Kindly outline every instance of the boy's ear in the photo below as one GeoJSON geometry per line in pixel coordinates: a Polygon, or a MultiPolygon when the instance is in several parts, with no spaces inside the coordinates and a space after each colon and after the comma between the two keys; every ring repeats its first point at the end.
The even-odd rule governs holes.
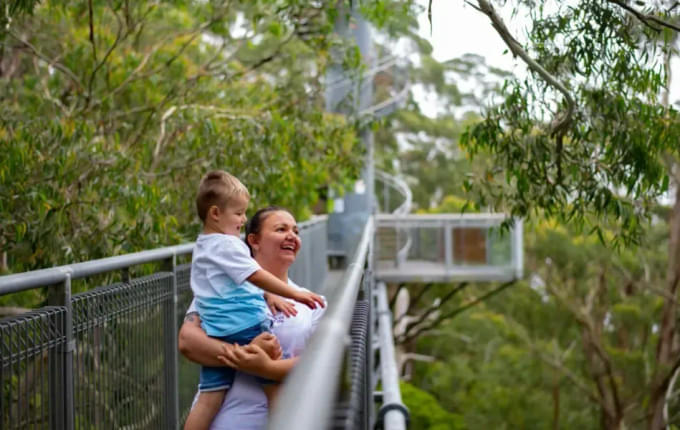
{"type": "Polygon", "coordinates": [[[208,209],[207,217],[210,218],[218,218],[219,216],[219,209],[215,204],[208,209]]]}

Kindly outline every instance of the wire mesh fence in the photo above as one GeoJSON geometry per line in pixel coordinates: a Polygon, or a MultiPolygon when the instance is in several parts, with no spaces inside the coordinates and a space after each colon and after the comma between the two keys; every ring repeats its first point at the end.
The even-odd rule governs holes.
{"type": "Polygon", "coordinates": [[[74,296],[72,302],[75,345],[73,364],[75,427],[80,429],[125,428],[145,429],[160,428],[166,423],[163,407],[165,393],[169,391],[165,385],[165,374],[166,358],[163,345],[175,336],[175,328],[168,326],[165,313],[173,308],[172,291],[173,273],[157,273],[131,282],[112,285],[74,296]]]}
{"type": "Polygon", "coordinates": [[[45,307],[20,316],[0,320],[0,429],[29,429],[52,428],[62,419],[63,407],[62,399],[58,395],[56,388],[62,383],[63,348],[67,345],[64,330],[64,324],[66,309],[62,307],[45,307]]]}

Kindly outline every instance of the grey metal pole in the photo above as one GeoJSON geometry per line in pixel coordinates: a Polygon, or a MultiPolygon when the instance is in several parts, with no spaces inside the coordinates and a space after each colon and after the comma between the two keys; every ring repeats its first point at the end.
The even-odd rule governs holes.
{"type": "MultiPolygon", "coordinates": [[[[49,417],[50,429],[55,430],[60,430],[65,428],[65,419],[64,415],[65,407],[65,383],[64,360],[65,356],[63,352],[67,347],[64,345],[53,349],[49,349],[48,369],[49,411],[49,417]]],[[[48,305],[64,307],[64,298],[65,284],[61,283],[48,290],[48,305]]],[[[65,325],[66,311],[63,316],[58,322],[58,327],[61,335],[66,339],[67,330],[65,325]]]]}
{"type": "Polygon", "coordinates": [[[177,316],[177,302],[178,304],[177,289],[176,255],[174,255],[165,262],[165,269],[173,273],[171,286],[172,296],[170,301],[165,308],[165,316],[164,343],[166,392],[164,393],[166,405],[166,429],[178,429],[179,421],[178,356],[178,348],[177,329],[178,325],[177,316]]]}
{"type": "Polygon", "coordinates": [[[74,429],[74,386],[73,363],[73,355],[75,348],[75,341],[73,333],[73,313],[71,295],[71,273],[66,273],[66,278],[64,282],[64,306],[66,307],[65,322],[64,326],[65,330],[65,338],[66,342],[64,346],[64,400],[65,428],[68,430],[74,429]]]}
{"type": "Polygon", "coordinates": [[[379,324],[378,329],[380,349],[380,362],[382,386],[383,402],[378,414],[378,422],[382,424],[382,428],[388,430],[406,430],[408,423],[409,415],[408,410],[402,402],[399,384],[399,376],[395,358],[392,330],[392,319],[388,303],[385,283],[380,281],[377,285],[377,313],[379,324]]]}
{"type": "Polygon", "coordinates": [[[515,277],[520,280],[523,276],[523,220],[520,218],[515,218],[514,221],[512,243],[512,252],[513,264],[515,272],[515,277]]]}

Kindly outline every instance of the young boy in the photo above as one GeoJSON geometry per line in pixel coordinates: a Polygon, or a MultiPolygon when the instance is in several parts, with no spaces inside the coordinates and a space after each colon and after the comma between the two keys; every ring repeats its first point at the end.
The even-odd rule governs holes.
{"type": "MultiPolygon", "coordinates": [[[[224,171],[211,171],[204,176],[200,182],[196,204],[198,214],[204,225],[202,234],[198,236],[193,253],[190,281],[203,328],[209,336],[218,338],[229,343],[247,344],[263,331],[269,331],[271,323],[266,314],[266,303],[259,287],[271,293],[293,299],[314,308],[318,305],[324,306],[322,298],[315,294],[293,288],[261,268],[251,256],[248,247],[239,237],[241,228],[246,222],[245,214],[249,201],[249,194],[246,188],[238,179],[224,171]]],[[[184,430],[207,429],[220,408],[226,392],[233,383],[235,370],[227,367],[210,367],[202,366],[199,387],[200,395],[187,420],[184,430]]],[[[262,379],[263,388],[271,405],[276,388],[274,382],[262,379]]]]}

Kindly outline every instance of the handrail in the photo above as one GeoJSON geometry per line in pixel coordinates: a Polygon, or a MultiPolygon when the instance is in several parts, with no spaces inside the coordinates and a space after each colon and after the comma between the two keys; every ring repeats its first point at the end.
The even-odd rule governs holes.
{"type": "MultiPolygon", "coordinates": [[[[381,57],[375,65],[369,69],[362,72],[360,78],[365,79],[373,76],[382,71],[387,69],[392,66],[395,65],[400,58],[392,55],[386,55],[388,56],[381,57]]],[[[355,78],[340,78],[340,79],[326,83],[325,88],[332,88],[351,84],[355,82],[355,78]]]]}
{"type": "Polygon", "coordinates": [[[37,287],[53,285],[63,282],[68,278],[73,279],[82,278],[102,273],[109,272],[137,265],[171,258],[177,256],[191,253],[195,243],[184,244],[105,258],[51,268],[7,275],[0,277],[0,295],[22,291],[37,287]]]}
{"type": "MultiPolygon", "coordinates": [[[[403,179],[380,170],[376,170],[375,174],[385,185],[389,185],[404,197],[404,202],[389,215],[394,216],[404,216],[410,213],[412,205],[412,193],[409,187],[403,179]]],[[[406,242],[402,248],[397,251],[395,262],[398,267],[405,262],[412,244],[412,238],[410,232],[407,231],[407,235],[406,242]]]]}
{"type": "Polygon", "coordinates": [[[507,219],[509,215],[502,213],[439,213],[435,214],[408,214],[399,216],[395,216],[391,214],[377,214],[377,221],[390,223],[391,221],[398,222],[413,222],[430,221],[437,222],[441,221],[480,222],[501,222],[507,219]]]}
{"type": "Polygon", "coordinates": [[[277,429],[315,430],[325,428],[332,413],[338,385],[354,307],[360,287],[365,264],[368,260],[374,222],[371,216],[365,225],[360,242],[340,284],[343,288],[335,289],[332,295],[328,297],[328,308],[318,327],[300,360],[286,380],[269,421],[268,429],[277,429]]]}
{"type": "Polygon", "coordinates": [[[381,170],[375,169],[375,176],[387,185],[389,185],[404,197],[404,202],[396,209],[390,215],[406,215],[410,212],[412,205],[412,193],[405,181],[393,175],[391,175],[381,170]]]}
{"type": "MultiPolygon", "coordinates": [[[[194,242],[121,255],[51,268],[0,276],[0,295],[15,293],[33,288],[53,285],[65,282],[67,278],[76,279],[127,268],[133,266],[172,258],[176,256],[190,254],[194,246],[194,242]]],[[[304,230],[326,220],[326,216],[320,216],[299,224],[299,229],[304,230]]]]}
{"type": "Polygon", "coordinates": [[[410,84],[406,83],[400,92],[389,98],[377,104],[360,111],[359,114],[360,116],[369,115],[375,115],[378,117],[382,117],[392,112],[386,112],[382,114],[378,115],[377,113],[381,110],[396,106],[396,105],[404,100],[408,94],[410,90],[410,84]]]}
{"type": "Polygon", "coordinates": [[[395,353],[392,329],[392,319],[387,297],[385,282],[379,282],[376,286],[378,328],[379,334],[381,380],[383,403],[378,414],[378,422],[382,424],[382,428],[388,430],[406,430],[409,413],[402,401],[399,383],[399,373],[395,359],[395,353]]]}

